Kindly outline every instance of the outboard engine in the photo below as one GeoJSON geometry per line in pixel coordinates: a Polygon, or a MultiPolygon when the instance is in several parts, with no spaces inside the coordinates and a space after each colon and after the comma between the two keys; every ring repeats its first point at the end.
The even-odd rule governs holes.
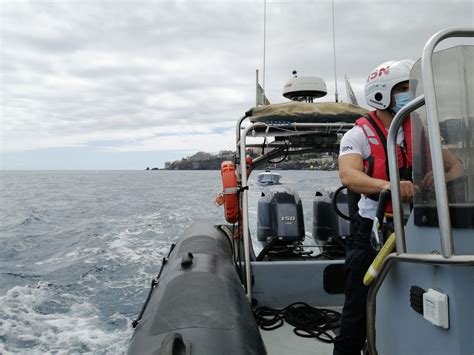
{"type": "Polygon", "coordinates": [[[260,242],[266,242],[270,240],[277,244],[292,244],[303,241],[305,235],[303,209],[301,200],[299,194],[290,187],[281,185],[274,185],[264,189],[258,203],[258,212],[257,237],[260,242]]]}
{"type": "Polygon", "coordinates": [[[313,238],[322,242],[326,242],[330,237],[350,235],[350,227],[349,216],[350,218],[349,203],[347,190],[343,189],[336,190],[328,188],[317,190],[314,200],[313,198],[313,238]],[[333,200],[335,192],[337,192],[335,204],[333,200]],[[340,213],[339,215],[334,208],[334,204],[340,213]],[[343,217],[344,215],[347,219],[343,217]]]}

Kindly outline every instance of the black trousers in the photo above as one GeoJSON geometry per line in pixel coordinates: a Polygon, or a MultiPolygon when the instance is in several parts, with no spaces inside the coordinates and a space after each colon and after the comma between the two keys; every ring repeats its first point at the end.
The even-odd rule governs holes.
{"type": "Polygon", "coordinates": [[[344,272],[346,279],[344,308],[342,312],[340,333],[336,338],[334,345],[334,355],[360,355],[362,349],[366,340],[366,307],[368,287],[363,284],[363,279],[366,272],[376,255],[375,251],[370,244],[370,238],[373,220],[361,217],[358,213],[352,221],[355,233],[352,238],[348,238],[344,268],[344,272]]]}

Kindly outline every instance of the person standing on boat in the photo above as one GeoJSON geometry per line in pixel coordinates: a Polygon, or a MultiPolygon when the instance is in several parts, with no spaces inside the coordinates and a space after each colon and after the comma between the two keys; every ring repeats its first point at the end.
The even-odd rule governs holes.
{"type": "MultiPolygon", "coordinates": [[[[346,280],[345,301],[342,313],[340,332],[334,343],[334,355],[359,355],[366,341],[366,306],[368,287],[363,284],[363,277],[377,254],[369,242],[378,202],[378,196],[381,191],[390,189],[386,141],[389,128],[395,114],[413,98],[409,90],[409,74],[414,62],[410,60],[384,62],[373,70],[369,76],[365,88],[365,96],[367,104],[376,109],[365,116],[358,119],[355,126],[344,135],[341,141],[339,159],[339,174],[343,185],[362,195],[358,205],[359,210],[352,220],[354,234],[348,239],[344,269],[346,280]]],[[[413,185],[411,181],[411,131],[410,120],[406,120],[397,137],[397,145],[401,180],[400,185],[402,201],[409,202],[413,198],[413,185]]]]}

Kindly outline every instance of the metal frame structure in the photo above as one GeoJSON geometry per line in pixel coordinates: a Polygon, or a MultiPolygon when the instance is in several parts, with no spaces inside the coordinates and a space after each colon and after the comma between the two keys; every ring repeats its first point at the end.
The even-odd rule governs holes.
{"type": "MultiPolygon", "coordinates": [[[[287,137],[294,136],[304,136],[316,133],[330,133],[334,134],[343,133],[353,127],[354,123],[293,123],[281,125],[267,124],[259,122],[253,123],[242,129],[242,123],[250,116],[244,116],[238,122],[236,128],[236,138],[237,146],[236,155],[239,159],[239,166],[237,170],[240,178],[241,195],[242,223],[244,250],[245,272],[245,287],[248,300],[251,301],[252,296],[250,247],[251,239],[249,233],[248,200],[248,181],[246,155],[246,148],[253,145],[248,146],[246,140],[247,136],[252,136],[257,135],[260,137],[270,137],[283,136],[287,137]]],[[[263,163],[275,157],[270,152],[258,162],[263,163]]],[[[302,154],[309,151],[299,149],[291,154],[302,154]]],[[[297,145],[291,145],[291,148],[302,148],[297,145]]]]}
{"type": "Polygon", "coordinates": [[[454,250],[452,232],[442,154],[441,138],[433,72],[432,57],[434,50],[438,43],[445,39],[455,37],[474,37],[474,29],[464,28],[452,28],[439,31],[429,39],[423,50],[423,54],[421,59],[424,94],[414,99],[396,114],[389,130],[387,144],[395,231],[397,253],[391,255],[386,258],[377,277],[369,290],[367,302],[367,337],[370,354],[377,354],[375,332],[375,316],[376,296],[385,278],[394,262],[400,262],[421,263],[435,265],[465,265],[474,266],[474,255],[455,255],[454,250]],[[425,104],[427,116],[428,129],[436,197],[438,204],[438,215],[442,255],[426,254],[410,254],[406,252],[406,244],[402,216],[402,210],[400,193],[398,163],[396,145],[396,137],[399,129],[408,114],[412,112],[425,104]]]}
{"type": "Polygon", "coordinates": [[[406,246],[403,219],[403,212],[401,199],[399,182],[400,180],[398,163],[396,142],[398,130],[402,125],[408,115],[412,112],[425,104],[425,100],[424,95],[421,95],[402,108],[395,116],[392,122],[388,133],[387,146],[387,150],[391,188],[393,215],[394,226],[396,238],[396,249],[398,254],[406,252],[406,246]]]}

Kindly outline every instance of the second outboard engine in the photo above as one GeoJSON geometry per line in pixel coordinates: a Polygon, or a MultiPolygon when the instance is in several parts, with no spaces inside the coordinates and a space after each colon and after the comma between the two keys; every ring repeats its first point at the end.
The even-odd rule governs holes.
{"type": "Polygon", "coordinates": [[[287,186],[279,185],[276,185],[265,188],[258,202],[258,212],[257,237],[260,242],[266,242],[272,239],[275,243],[282,244],[292,244],[303,241],[305,235],[303,209],[301,200],[297,192],[287,186]]]}
{"type": "Polygon", "coordinates": [[[326,242],[331,237],[351,234],[350,233],[350,222],[348,221],[349,215],[348,196],[346,190],[338,191],[336,206],[341,213],[347,216],[347,220],[338,215],[334,208],[334,203],[333,199],[335,193],[334,189],[328,188],[324,188],[317,191],[314,199],[313,200],[313,237],[322,242],[326,242]]]}
{"type": "Polygon", "coordinates": [[[313,239],[321,244],[322,254],[330,258],[344,258],[346,246],[346,237],[351,234],[350,216],[354,213],[352,206],[355,202],[352,193],[349,197],[344,186],[338,189],[328,188],[324,188],[317,191],[313,203],[313,239]]]}

